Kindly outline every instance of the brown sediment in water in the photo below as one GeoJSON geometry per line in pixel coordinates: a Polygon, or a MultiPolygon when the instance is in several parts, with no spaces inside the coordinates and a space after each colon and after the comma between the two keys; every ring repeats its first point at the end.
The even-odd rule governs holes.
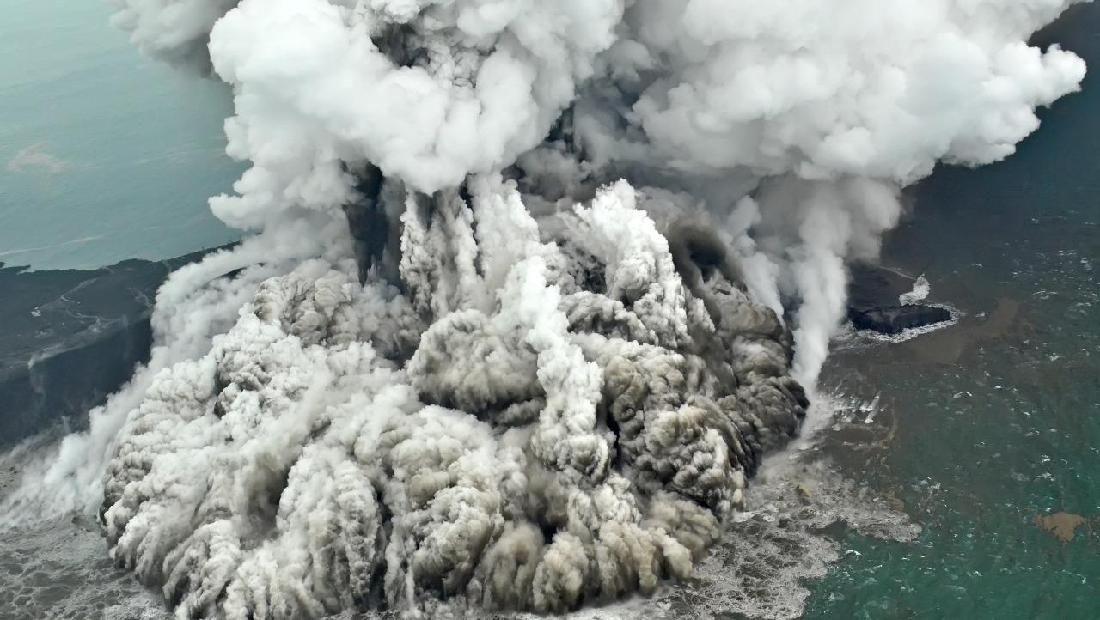
{"type": "Polygon", "coordinates": [[[1073,540],[1078,529],[1086,524],[1086,520],[1083,516],[1070,513],[1061,512],[1048,515],[1040,515],[1035,518],[1036,525],[1062,542],[1067,543],[1073,540]]]}
{"type": "Polygon", "coordinates": [[[957,325],[902,343],[901,348],[924,362],[950,365],[956,363],[965,352],[981,342],[998,338],[1004,335],[1017,321],[1020,310],[1020,302],[1010,298],[1000,298],[994,309],[984,321],[971,318],[963,318],[957,325]]]}

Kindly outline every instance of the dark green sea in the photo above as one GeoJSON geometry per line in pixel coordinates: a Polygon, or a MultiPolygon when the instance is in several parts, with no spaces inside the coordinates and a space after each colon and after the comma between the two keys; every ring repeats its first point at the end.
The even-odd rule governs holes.
{"type": "Polygon", "coordinates": [[[1082,93],[1065,99],[1043,114],[1043,126],[1006,162],[979,169],[942,168],[911,193],[914,208],[905,223],[888,237],[883,262],[914,274],[924,273],[932,284],[932,298],[956,306],[965,316],[956,326],[900,344],[852,348],[832,356],[824,382],[865,398],[879,397],[880,411],[871,424],[849,423],[828,440],[840,472],[898,500],[923,531],[913,544],[883,543],[856,535],[842,535],[845,557],[826,578],[812,585],[807,618],[1100,618],[1100,113],[1100,7],[1086,4],[1071,13],[1047,35],[1085,58],[1091,69],[1082,93]],[[1036,518],[1054,512],[1081,516],[1071,541],[1064,542],[1037,525],[1036,518]]]}

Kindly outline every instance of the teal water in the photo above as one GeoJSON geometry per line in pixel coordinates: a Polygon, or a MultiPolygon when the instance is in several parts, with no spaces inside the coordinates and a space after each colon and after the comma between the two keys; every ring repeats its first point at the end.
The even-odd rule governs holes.
{"type": "MultiPolygon", "coordinates": [[[[936,298],[955,304],[968,315],[958,326],[902,344],[847,351],[832,358],[827,381],[867,397],[879,393],[883,413],[860,432],[845,428],[834,451],[842,471],[895,498],[924,530],[916,544],[883,543],[852,535],[842,538],[845,558],[826,579],[813,585],[807,618],[1061,618],[1086,620],[1100,617],[1100,115],[1100,69],[1093,69],[1083,91],[1046,112],[1042,129],[1008,162],[978,170],[942,169],[914,193],[915,215],[891,237],[886,250],[887,262],[929,277],[936,298]],[[1036,525],[1036,516],[1068,512],[1084,518],[1073,539],[1064,543],[1036,525]]],[[[1081,7],[1056,36],[1087,59],[1091,68],[1100,68],[1100,7],[1081,7]]]]}
{"type": "Polygon", "coordinates": [[[224,155],[223,119],[232,112],[229,89],[213,80],[200,80],[140,56],[123,33],[109,27],[110,8],[101,0],[6,0],[0,20],[0,262],[46,268],[94,267],[133,257],[164,258],[229,241],[237,237],[210,214],[206,198],[229,190],[243,168],[224,155]]]}

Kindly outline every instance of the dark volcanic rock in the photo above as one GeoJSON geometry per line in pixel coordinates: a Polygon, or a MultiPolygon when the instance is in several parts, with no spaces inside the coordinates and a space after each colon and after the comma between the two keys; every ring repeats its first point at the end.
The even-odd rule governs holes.
{"type": "Polygon", "coordinates": [[[856,329],[873,331],[885,334],[897,334],[906,329],[922,327],[950,320],[950,311],[940,307],[916,304],[899,306],[899,296],[913,289],[915,279],[883,267],[861,263],[850,266],[850,281],[848,291],[848,316],[856,329]]]}
{"type": "Polygon", "coordinates": [[[128,260],[102,269],[27,271],[25,267],[0,267],[0,446],[10,445],[64,419],[77,428],[85,425],[87,410],[101,403],[130,377],[135,365],[148,360],[152,339],[150,316],[156,290],[172,270],[203,257],[204,251],[165,261],[128,260]]]}
{"type": "Polygon", "coordinates": [[[896,334],[908,329],[927,326],[951,320],[951,315],[949,311],[941,307],[918,305],[897,306],[863,309],[849,308],[849,318],[857,329],[864,330],[870,330],[886,334],[896,334]]]}

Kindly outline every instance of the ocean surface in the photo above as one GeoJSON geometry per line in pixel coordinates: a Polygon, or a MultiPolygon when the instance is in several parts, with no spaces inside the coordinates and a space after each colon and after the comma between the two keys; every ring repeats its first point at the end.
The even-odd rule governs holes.
{"type": "Polygon", "coordinates": [[[5,0],[0,25],[0,262],[43,268],[85,268],[111,264],[126,258],[162,259],[229,242],[238,236],[210,214],[206,201],[210,196],[228,191],[244,167],[224,155],[223,119],[233,111],[229,88],[215,81],[196,79],[139,55],[123,33],[109,26],[110,9],[104,0],[5,0]]]}
{"type": "Polygon", "coordinates": [[[949,303],[964,313],[957,326],[900,344],[844,347],[832,357],[824,383],[866,399],[878,397],[878,412],[870,423],[838,424],[831,449],[840,471],[893,498],[924,530],[914,544],[879,543],[860,536],[843,536],[844,558],[825,579],[813,585],[807,618],[904,618],[1091,619],[1100,617],[1100,71],[1100,6],[1082,5],[1042,38],[1059,41],[1088,60],[1090,72],[1081,94],[1068,97],[1043,114],[1043,126],[1007,162],[979,169],[943,168],[911,193],[914,208],[906,223],[890,235],[883,262],[930,279],[933,300],[949,303]],[[1076,526],[1071,540],[1061,541],[1036,520],[1057,513],[1076,526]]]}
{"type": "MultiPolygon", "coordinates": [[[[814,446],[797,453],[798,466],[756,486],[749,498],[753,514],[739,524],[702,582],[624,607],[592,611],[583,617],[775,617],[804,611],[806,618],[1092,619],[1100,617],[1100,113],[1100,5],[1085,5],[1042,37],[1082,54],[1093,69],[1082,92],[1043,112],[1043,126],[1011,160],[981,169],[942,168],[909,194],[912,211],[885,243],[884,264],[931,282],[931,300],[957,309],[958,324],[899,343],[842,334],[823,376],[822,391],[839,403],[814,446]]],[[[0,260],[46,267],[99,265],[129,256],[161,257],[219,243],[233,237],[206,213],[205,197],[228,189],[240,168],[221,154],[220,121],[231,109],[226,91],[140,59],[120,35],[101,25],[108,13],[98,2],[8,0],[19,4],[0,21],[0,226],[0,260]],[[42,56],[18,57],[33,38],[42,56]],[[11,164],[28,147],[30,165],[11,164]]],[[[159,602],[111,567],[93,523],[67,519],[0,535],[0,617],[159,617],[159,602]]],[[[0,484],[18,455],[0,461],[0,484]]]]}

